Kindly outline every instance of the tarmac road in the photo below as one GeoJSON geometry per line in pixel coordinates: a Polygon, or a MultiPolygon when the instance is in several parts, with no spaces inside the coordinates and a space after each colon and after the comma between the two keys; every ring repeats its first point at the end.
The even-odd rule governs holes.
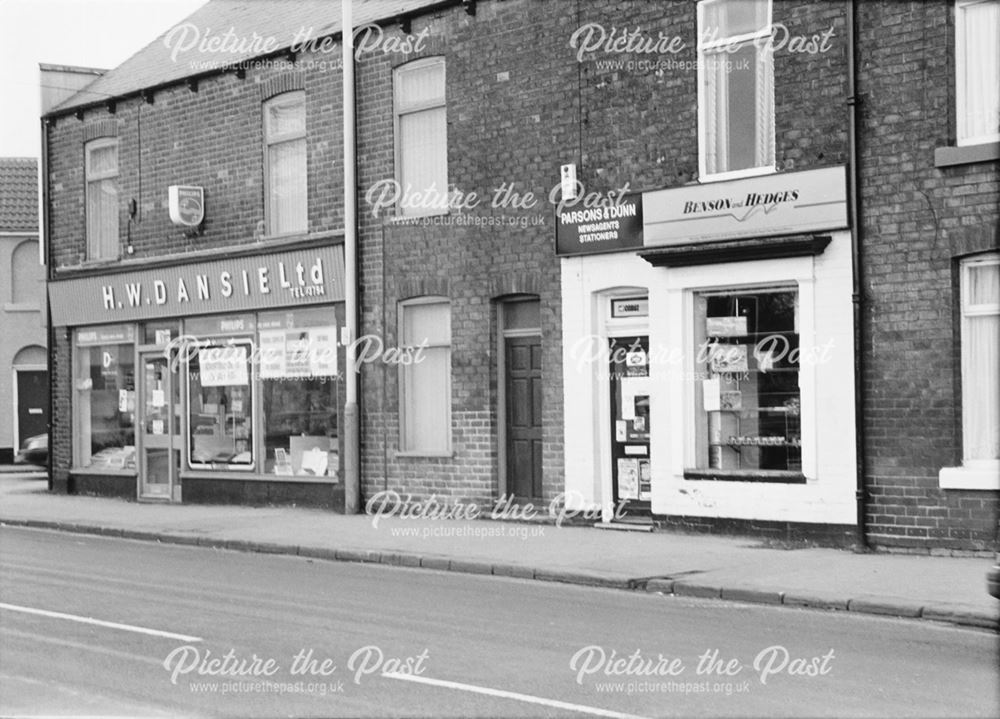
{"type": "Polygon", "coordinates": [[[3,527],[0,534],[0,705],[1,715],[258,716],[972,716],[999,716],[997,635],[988,631],[862,615],[759,606],[385,566],[330,562],[3,527]]]}

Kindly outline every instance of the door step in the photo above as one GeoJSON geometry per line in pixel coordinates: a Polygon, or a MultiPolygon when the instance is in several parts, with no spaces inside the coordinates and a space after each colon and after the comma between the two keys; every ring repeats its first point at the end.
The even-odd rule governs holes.
{"type": "Polygon", "coordinates": [[[646,532],[652,532],[654,527],[651,521],[644,522],[640,521],[633,522],[627,521],[617,521],[608,523],[600,522],[594,524],[594,527],[602,530],[623,531],[646,532]]]}

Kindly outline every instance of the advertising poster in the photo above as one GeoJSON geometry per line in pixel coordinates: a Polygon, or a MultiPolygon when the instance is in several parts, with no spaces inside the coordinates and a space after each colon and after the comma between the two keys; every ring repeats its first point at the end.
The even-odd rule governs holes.
{"type": "Polygon", "coordinates": [[[617,460],[618,478],[618,495],[620,499],[639,499],[639,460],[630,458],[620,458],[617,460]]]}
{"type": "Polygon", "coordinates": [[[210,347],[200,349],[198,355],[202,387],[210,387],[244,385],[249,385],[247,362],[247,347],[242,345],[233,345],[222,347],[210,347]]]}

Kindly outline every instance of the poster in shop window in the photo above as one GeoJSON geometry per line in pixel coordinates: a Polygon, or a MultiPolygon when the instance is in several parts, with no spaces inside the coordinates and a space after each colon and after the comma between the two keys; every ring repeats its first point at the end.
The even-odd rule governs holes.
{"type": "Polygon", "coordinates": [[[618,496],[621,499],[639,499],[639,460],[631,458],[619,458],[617,462],[618,478],[617,476],[618,496]]]}
{"type": "Polygon", "coordinates": [[[247,347],[243,345],[230,345],[202,348],[198,353],[201,386],[209,387],[248,385],[249,381],[247,362],[247,347]]]}
{"type": "Polygon", "coordinates": [[[286,378],[303,378],[331,376],[337,373],[336,340],[336,327],[312,327],[308,328],[265,330],[260,331],[261,355],[260,375],[263,379],[286,378]]]}

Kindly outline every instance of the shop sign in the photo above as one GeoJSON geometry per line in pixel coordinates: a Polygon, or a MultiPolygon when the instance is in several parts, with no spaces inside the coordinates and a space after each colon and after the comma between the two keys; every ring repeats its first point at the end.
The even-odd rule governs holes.
{"type": "Polygon", "coordinates": [[[643,235],[646,246],[685,244],[748,237],[761,237],[843,229],[849,226],[847,215],[847,177],[844,165],[814,170],[782,173],[743,179],[687,186],[644,193],[643,202],[645,221],[643,235]]]}
{"type": "Polygon", "coordinates": [[[640,193],[623,196],[603,206],[566,209],[556,214],[556,254],[560,256],[612,252],[639,248],[643,247],[643,197],[640,193]]]}
{"type": "Polygon", "coordinates": [[[296,250],[265,255],[222,259],[174,266],[52,281],[48,286],[54,326],[73,326],[118,321],[128,321],[334,303],[344,300],[344,263],[342,246],[336,245],[305,250],[296,250]]]}
{"type": "Polygon", "coordinates": [[[130,344],[135,342],[135,328],[131,325],[117,325],[119,326],[98,327],[85,330],[81,330],[76,333],[76,345],[81,347],[88,346],[97,346],[111,344],[130,344]]]}
{"type": "Polygon", "coordinates": [[[172,222],[177,225],[191,227],[197,227],[204,220],[204,188],[197,186],[182,186],[176,185],[168,187],[168,201],[169,215],[172,222]]]}

